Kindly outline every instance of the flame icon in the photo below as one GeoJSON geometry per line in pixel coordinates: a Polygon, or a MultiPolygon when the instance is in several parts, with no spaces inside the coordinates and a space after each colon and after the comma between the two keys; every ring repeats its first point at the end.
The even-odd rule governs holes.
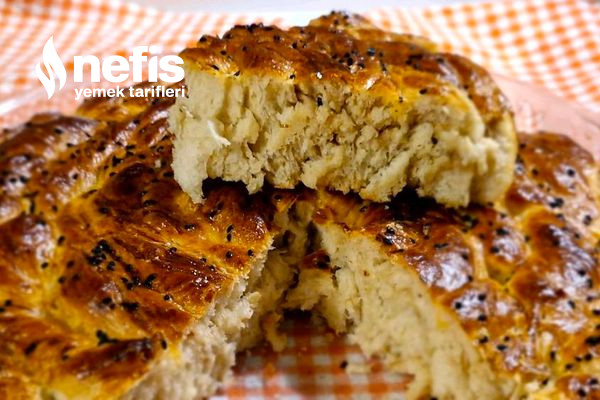
{"type": "Polygon", "coordinates": [[[47,73],[42,72],[41,63],[38,63],[36,67],[36,73],[38,78],[44,87],[48,95],[48,99],[50,99],[54,93],[56,84],[55,81],[55,76],[57,76],[59,81],[59,90],[62,89],[66,81],[66,70],[58,54],[57,53],[53,43],[53,36],[51,36],[44,45],[42,60],[47,73]]]}

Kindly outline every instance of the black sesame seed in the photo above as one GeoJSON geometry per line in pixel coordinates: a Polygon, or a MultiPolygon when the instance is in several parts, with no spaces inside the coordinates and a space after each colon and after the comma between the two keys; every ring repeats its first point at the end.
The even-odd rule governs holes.
{"type": "Polygon", "coordinates": [[[169,294],[165,294],[163,297],[163,298],[165,301],[169,301],[172,300],[172,296],[169,294]]]}
{"type": "Polygon", "coordinates": [[[483,336],[477,341],[481,344],[484,344],[488,342],[489,340],[488,336],[483,336]]]}
{"type": "Polygon", "coordinates": [[[156,274],[151,274],[147,276],[143,283],[143,286],[149,289],[151,289],[153,285],[154,280],[157,278],[156,274]]]}
{"type": "Polygon", "coordinates": [[[65,240],[65,236],[61,236],[63,235],[59,236],[58,241],[57,239],[57,243],[59,246],[63,244],[65,240]]]}
{"type": "Polygon", "coordinates": [[[139,308],[139,303],[135,302],[122,302],[121,305],[127,312],[134,312],[138,310],[139,308]]]}
{"type": "Polygon", "coordinates": [[[196,225],[194,224],[186,224],[185,226],[184,224],[184,229],[188,231],[191,231],[195,229],[196,227],[196,225]]]}
{"type": "Polygon", "coordinates": [[[48,262],[44,262],[41,264],[41,268],[44,269],[46,269],[48,267],[49,263],[48,262]]]}
{"type": "Polygon", "coordinates": [[[167,349],[168,345],[166,340],[162,339],[161,342],[161,346],[163,349],[167,349]]]}
{"type": "Polygon", "coordinates": [[[226,258],[229,259],[233,257],[233,252],[229,251],[227,251],[225,255],[226,258]]]}
{"type": "Polygon", "coordinates": [[[482,314],[477,317],[477,319],[478,321],[483,322],[487,321],[487,316],[484,314],[482,314]]]}
{"type": "Polygon", "coordinates": [[[117,341],[114,339],[109,338],[109,337],[105,332],[101,330],[97,330],[96,332],[96,336],[98,340],[98,346],[105,344],[114,343],[117,341]]]}
{"type": "Polygon", "coordinates": [[[428,90],[427,88],[422,88],[424,89],[420,89],[419,92],[419,93],[423,95],[424,94],[426,94],[428,90]]]}
{"type": "Polygon", "coordinates": [[[113,271],[115,270],[115,262],[113,261],[109,261],[106,267],[108,270],[113,271]]]}
{"type": "Polygon", "coordinates": [[[587,338],[586,337],[585,344],[589,346],[596,346],[600,344],[600,336],[591,336],[587,338]]]}
{"type": "Polygon", "coordinates": [[[218,71],[219,69],[219,67],[218,66],[213,64],[213,65],[210,66],[213,68],[213,69],[218,71]]]}
{"type": "Polygon", "coordinates": [[[490,249],[490,251],[492,254],[496,254],[500,252],[500,248],[497,246],[491,246],[490,249]]]}
{"type": "Polygon", "coordinates": [[[31,342],[24,350],[24,354],[28,356],[29,355],[33,353],[36,349],[38,345],[38,343],[36,342],[31,342]]]}
{"type": "Polygon", "coordinates": [[[250,248],[247,252],[247,254],[249,257],[253,257],[254,255],[253,249],[252,251],[250,248]]]}
{"type": "Polygon", "coordinates": [[[496,234],[500,236],[505,236],[509,234],[509,231],[505,228],[501,227],[496,230],[496,234]]]}
{"type": "Polygon", "coordinates": [[[454,304],[454,308],[458,310],[462,308],[462,303],[458,301],[457,300],[454,304]]]}
{"type": "Polygon", "coordinates": [[[321,97],[319,95],[317,98],[317,106],[319,107],[323,105],[323,101],[321,97]]]}
{"type": "Polygon", "coordinates": [[[552,208],[559,208],[563,206],[564,205],[564,201],[562,198],[558,197],[555,197],[549,204],[549,206],[552,208]]]}
{"type": "Polygon", "coordinates": [[[496,349],[499,351],[505,351],[507,348],[507,346],[503,344],[500,344],[496,346],[496,349]]]}

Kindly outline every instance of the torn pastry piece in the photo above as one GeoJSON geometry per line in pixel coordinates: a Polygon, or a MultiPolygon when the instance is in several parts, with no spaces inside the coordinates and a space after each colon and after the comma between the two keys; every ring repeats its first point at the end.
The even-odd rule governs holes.
{"type": "Polygon", "coordinates": [[[486,71],[461,56],[438,52],[428,40],[414,36],[395,34],[377,29],[359,17],[333,13],[304,26],[287,30],[261,25],[236,26],[221,37],[202,36],[196,46],[182,51],[188,96],[178,98],[170,113],[170,125],[175,134],[173,167],[176,180],[196,203],[203,199],[202,183],[207,178],[221,178],[227,181],[243,181],[251,194],[259,191],[267,181],[277,188],[292,188],[301,183],[310,188],[326,188],[357,193],[365,200],[386,201],[407,186],[448,206],[463,206],[472,201],[485,203],[499,199],[511,182],[516,151],[516,141],[511,114],[504,98],[486,71]]]}
{"type": "Polygon", "coordinates": [[[345,334],[368,355],[380,356],[389,369],[413,375],[406,399],[557,399],[600,398],[600,265],[598,260],[600,237],[598,167],[588,152],[564,136],[545,133],[522,137],[515,181],[502,202],[493,207],[472,206],[466,209],[450,210],[412,195],[401,195],[389,204],[370,204],[353,197],[321,192],[313,193],[299,202],[314,207],[312,220],[317,233],[312,253],[306,257],[300,268],[298,285],[287,294],[287,307],[318,311],[337,332],[345,334]]]}

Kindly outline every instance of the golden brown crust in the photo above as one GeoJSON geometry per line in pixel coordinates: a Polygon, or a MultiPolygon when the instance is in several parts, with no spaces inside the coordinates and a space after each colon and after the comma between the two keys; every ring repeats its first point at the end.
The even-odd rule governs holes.
{"type": "Polygon", "coordinates": [[[41,388],[50,392],[56,390],[67,396],[117,397],[132,387],[165,351],[173,351],[192,324],[204,315],[205,309],[253,263],[251,250],[257,254],[265,252],[270,242],[269,209],[257,198],[250,202],[242,189],[234,185],[209,185],[207,202],[200,206],[192,204],[172,178],[170,133],[166,130],[166,110],[173,101],[160,99],[111,99],[93,101],[82,106],[77,117],[50,115],[37,116],[28,124],[5,132],[0,148],[1,183],[0,208],[3,212],[0,235],[0,391],[34,393],[41,388]]]}
{"type": "MultiPolygon", "coordinates": [[[[248,268],[252,253],[266,250],[271,232],[271,209],[259,195],[250,200],[237,185],[206,185],[208,195],[205,204],[193,205],[172,179],[170,168],[171,147],[165,119],[170,100],[137,98],[96,100],[82,105],[77,118],[43,114],[22,127],[4,131],[0,147],[0,351],[0,397],[33,398],[42,389],[59,390],[68,395],[117,396],[128,390],[166,351],[172,351],[187,329],[222,290],[248,268]]],[[[321,194],[316,223],[338,223],[350,232],[374,238],[390,256],[406,261],[430,288],[435,300],[450,309],[497,370],[510,376],[523,375],[524,380],[554,378],[561,389],[575,399],[583,389],[592,399],[599,395],[597,358],[600,352],[598,277],[598,192],[594,182],[597,169],[590,155],[564,136],[544,134],[523,137],[516,178],[504,201],[494,207],[474,207],[453,212],[407,195],[387,205],[369,204],[351,196],[321,194]],[[553,334],[551,343],[541,346],[544,331],[553,334]]],[[[286,210],[299,194],[286,191],[272,196],[276,210],[286,210]]],[[[306,267],[329,268],[326,255],[318,252],[306,261],[306,267]]]]}
{"type": "Polygon", "coordinates": [[[184,50],[180,56],[198,68],[218,74],[238,75],[248,72],[276,76],[286,79],[314,82],[321,81],[342,82],[359,90],[370,90],[401,100],[405,91],[433,95],[445,95],[450,87],[463,91],[475,104],[486,122],[501,120],[508,111],[506,100],[487,73],[481,68],[464,58],[456,55],[436,52],[433,44],[426,39],[412,35],[391,33],[377,29],[361,17],[339,13],[334,13],[312,21],[307,27],[295,27],[285,30],[272,26],[255,25],[236,26],[220,37],[203,36],[195,47],[184,50]]]}
{"type": "Polygon", "coordinates": [[[474,206],[458,211],[449,210],[410,195],[400,196],[389,205],[367,204],[353,197],[328,194],[320,194],[316,223],[335,223],[343,226],[349,234],[365,235],[377,241],[389,256],[409,265],[430,290],[434,299],[455,314],[465,330],[498,373],[526,382],[535,378],[542,386],[551,380],[571,398],[578,398],[584,392],[592,398],[600,396],[598,381],[600,374],[600,298],[598,288],[600,284],[598,215],[597,166],[590,154],[565,136],[543,133],[521,137],[521,150],[516,179],[503,202],[493,207],[474,206]]]}

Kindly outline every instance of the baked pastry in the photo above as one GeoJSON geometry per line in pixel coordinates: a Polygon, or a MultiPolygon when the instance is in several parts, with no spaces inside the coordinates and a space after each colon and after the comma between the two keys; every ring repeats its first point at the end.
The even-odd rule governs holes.
{"type": "Polygon", "coordinates": [[[320,192],[309,194],[304,206],[314,208],[312,220],[317,232],[312,252],[301,265],[298,285],[287,294],[287,307],[317,310],[338,333],[344,333],[368,355],[379,355],[389,368],[414,375],[406,398],[474,399],[600,399],[600,267],[598,259],[600,244],[598,169],[589,153],[564,136],[543,133],[522,136],[515,181],[503,201],[492,207],[477,206],[451,211],[410,194],[398,197],[386,205],[366,203],[357,198],[320,192]]]}
{"type": "Polygon", "coordinates": [[[287,30],[261,25],[236,26],[220,38],[205,36],[193,47],[182,51],[188,94],[179,98],[170,112],[170,125],[176,136],[173,167],[176,179],[196,203],[202,201],[202,182],[208,177],[244,182],[250,193],[256,193],[267,182],[278,188],[292,188],[301,183],[310,188],[331,188],[346,193],[352,191],[369,200],[386,201],[406,186],[415,187],[420,195],[433,197],[440,203],[451,206],[465,206],[471,201],[482,203],[498,200],[510,184],[516,153],[516,141],[511,114],[503,96],[485,70],[458,55],[437,52],[432,43],[422,38],[385,32],[377,29],[360,17],[333,13],[313,21],[307,26],[287,30]]]}
{"type": "Polygon", "coordinates": [[[195,205],[172,178],[170,136],[165,118],[173,100],[128,97],[87,101],[74,117],[42,114],[23,126],[3,131],[0,148],[0,398],[123,398],[190,399],[210,396],[228,376],[237,349],[250,347],[263,337],[280,347],[286,343],[276,329],[284,308],[305,308],[321,314],[336,331],[348,334],[366,353],[380,356],[390,369],[415,375],[407,399],[430,396],[442,399],[500,399],[523,395],[533,399],[599,397],[598,268],[598,212],[596,166],[589,154],[565,137],[549,134],[523,136],[515,182],[499,205],[450,210],[405,193],[387,204],[373,204],[358,197],[305,189],[271,191],[248,196],[242,185],[210,180],[205,186],[205,203],[195,205]]]}
{"type": "Polygon", "coordinates": [[[252,287],[261,271],[275,231],[269,227],[274,209],[257,197],[250,200],[242,187],[224,183],[209,188],[203,205],[193,205],[171,176],[171,135],[166,129],[167,109],[173,100],[135,98],[94,100],[83,105],[76,118],[50,114],[38,116],[21,127],[5,131],[0,146],[2,178],[0,244],[0,398],[192,399],[210,396],[230,372],[241,330],[250,318],[258,298],[252,287]]]}

